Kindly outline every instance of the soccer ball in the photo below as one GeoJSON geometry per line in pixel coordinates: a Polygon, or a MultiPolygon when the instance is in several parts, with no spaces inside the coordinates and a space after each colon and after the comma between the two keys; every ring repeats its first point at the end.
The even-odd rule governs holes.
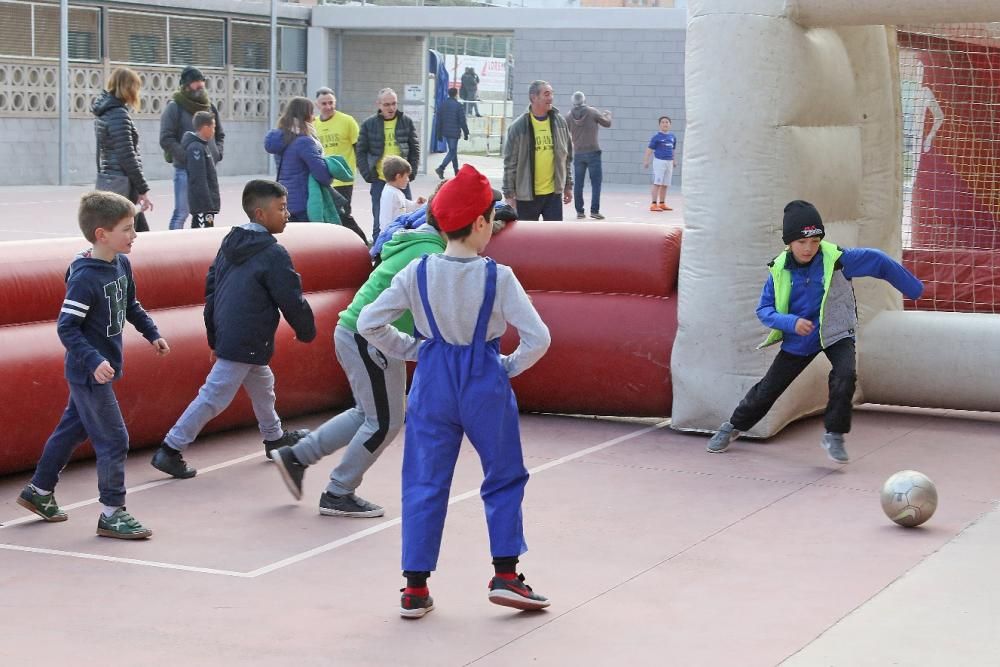
{"type": "Polygon", "coordinates": [[[881,490],[881,506],[887,517],[899,525],[906,527],[915,527],[929,520],[937,508],[938,496],[935,484],[925,475],[915,470],[904,470],[894,474],[887,479],[881,490]]]}

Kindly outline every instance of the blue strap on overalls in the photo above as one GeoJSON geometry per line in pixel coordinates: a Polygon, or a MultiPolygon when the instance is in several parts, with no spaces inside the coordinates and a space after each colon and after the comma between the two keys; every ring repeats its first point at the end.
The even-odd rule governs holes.
{"type": "MultiPolygon", "coordinates": [[[[483,303],[479,312],[471,345],[476,349],[473,364],[473,375],[478,375],[481,369],[482,360],[485,349],[487,328],[492,311],[496,292],[497,272],[495,260],[486,258],[486,277],[483,303]]],[[[417,269],[417,280],[420,297],[432,334],[431,340],[435,340],[441,343],[449,344],[442,336],[435,320],[429,301],[427,287],[427,266],[428,255],[424,255],[417,269]]]]}

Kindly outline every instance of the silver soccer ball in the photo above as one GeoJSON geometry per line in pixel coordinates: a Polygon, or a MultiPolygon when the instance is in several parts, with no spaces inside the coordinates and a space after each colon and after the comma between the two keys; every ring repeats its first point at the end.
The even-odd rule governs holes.
{"type": "Polygon", "coordinates": [[[899,525],[906,527],[914,527],[922,524],[932,517],[937,507],[938,497],[936,486],[926,475],[914,470],[904,470],[894,474],[887,479],[881,490],[881,506],[887,517],[899,525]]]}

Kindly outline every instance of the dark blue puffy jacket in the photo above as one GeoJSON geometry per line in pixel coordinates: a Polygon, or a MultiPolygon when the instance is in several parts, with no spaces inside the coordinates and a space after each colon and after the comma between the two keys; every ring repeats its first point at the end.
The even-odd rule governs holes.
{"type": "Polygon", "coordinates": [[[275,156],[278,176],[277,180],[288,189],[287,206],[289,211],[293,216],[305,218],[308,198],[308,178],[311,174],[321,185],[330,185],[333,180],[323,156],[321,144],[308,135],[298,135],[289,143],[285,144],[285,133],[280,129],[273,129],[266,134],[264,145],[267,152],[275,156]]]}
{"type": "Polygon", "coordinates": [[[436,111],[436,128],[438,137],[451,138],[458,138],[464,136],[468,139],[469,131],[467,124],[465,107],[453,98],[449,97],[439,105],[436,111]]]}

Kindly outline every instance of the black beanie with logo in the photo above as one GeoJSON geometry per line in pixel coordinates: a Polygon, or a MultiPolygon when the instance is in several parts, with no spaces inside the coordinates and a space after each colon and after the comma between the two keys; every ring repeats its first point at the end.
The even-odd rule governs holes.
{"type": "Polygon", "coordinates": [[[784,208],[783,229],[782,240],[786,245],[800,239],[816,237],[822,238],[826,235],[822,219],[817,209],[811,203],[800,200],[795,200],[788,203],[784,208]]]}

